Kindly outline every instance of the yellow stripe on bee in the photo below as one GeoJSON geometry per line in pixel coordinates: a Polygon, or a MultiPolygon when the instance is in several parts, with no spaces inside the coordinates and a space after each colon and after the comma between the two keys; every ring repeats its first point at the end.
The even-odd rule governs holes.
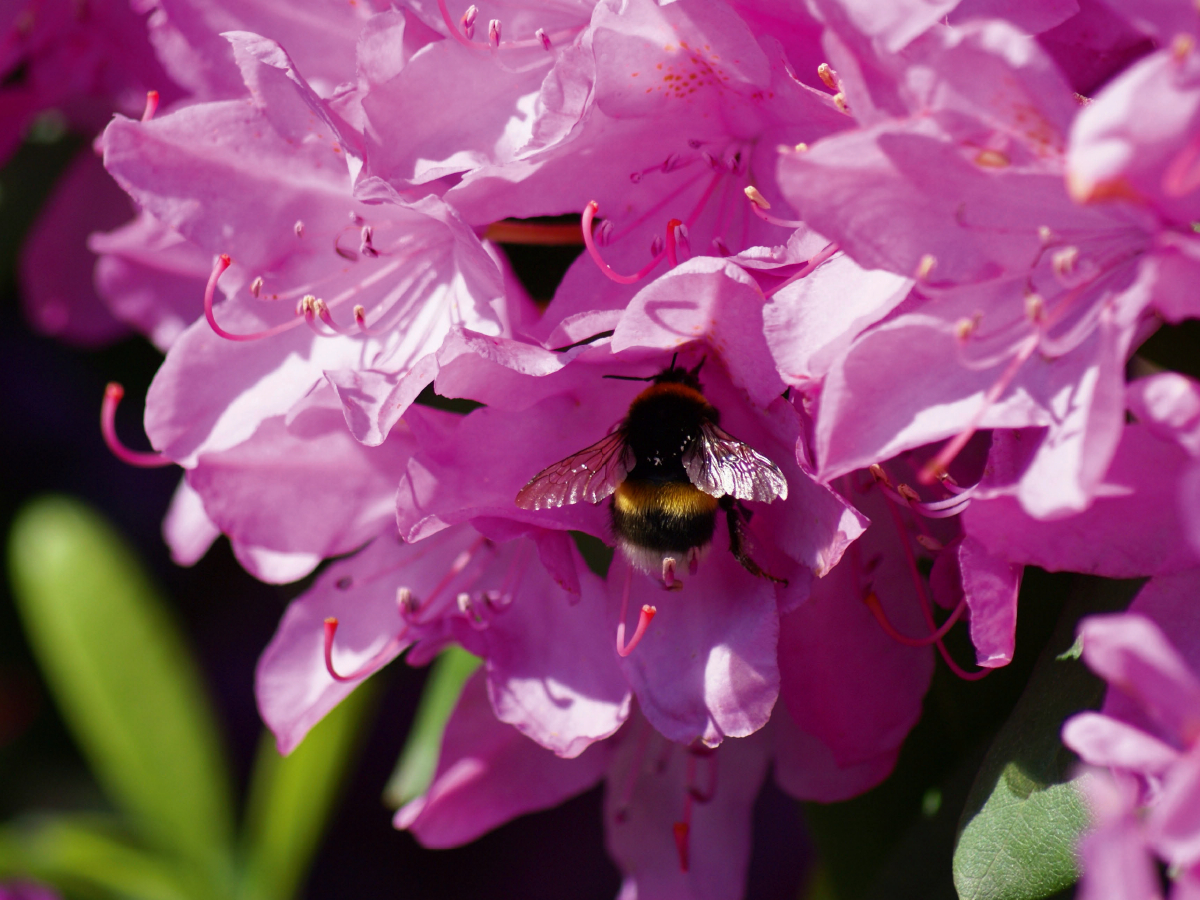
{"type": "Polygon", "coordinates": [[[673,517],[683,518],[711,513],[716,510],[718,503],[717,498],[703,492],[690,483],[678,482],[661,483],[624,481],[618,486],[614,495],[614,502],[618,511],[630,515],[640,515],[652,509],[660,510],[673,517]]]}

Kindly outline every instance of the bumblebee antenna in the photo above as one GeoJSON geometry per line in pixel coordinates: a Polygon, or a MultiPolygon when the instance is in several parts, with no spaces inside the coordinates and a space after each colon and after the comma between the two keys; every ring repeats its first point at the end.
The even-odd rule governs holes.
{"type": "Polygon", "coordinates": [[[642,381],[652,381],[658,376],[650,376],[642,377],[618,375],[603,375],[602,378],[608,379],[619,380],[642,381]]]}
{"type": "Polygon", "coordinates": [[[697,377],[700,370],[706,360],[706,356],[703,356],[699,362],[689,373],[692,377],[697,377]]]}
{"type": "Polygon", "coordinates": [[[669,367],[670,371],[676,368],[676,361],[678,356],[678,352],[673,354],[671,365],[669,367]]]}

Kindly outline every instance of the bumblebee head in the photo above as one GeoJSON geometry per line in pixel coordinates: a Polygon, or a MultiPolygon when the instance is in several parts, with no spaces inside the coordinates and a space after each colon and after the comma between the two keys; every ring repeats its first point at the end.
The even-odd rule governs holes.
{"type": "Polygon", "coordinates": [[[655,384],[670,383],[679,383],[697,391],[701,390],[698,374],[707,357],[703,357],[695,367],[690,370],[676,365],[677,353],[672,358],[671,366],[649,379],[655,384]]]}
{"type": "Polygon", "coordinates": [[[704,356],[695,367],[689,370],[683,367],[676,366],[677,352],[673,357],[670,366],[653,376],[644,376],[604,375],[603,378],[618,380],[645,381],[655,384],[670,383],[677,383],[682,384],[696,391],[701,393],[701,386],[698,378],[698,374],[706,359],[704,356]]]}

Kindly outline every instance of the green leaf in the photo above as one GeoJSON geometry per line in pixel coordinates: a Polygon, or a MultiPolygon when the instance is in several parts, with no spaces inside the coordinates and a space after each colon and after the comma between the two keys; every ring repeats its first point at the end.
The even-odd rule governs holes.
{"type": "Polygon", "coordinates": [[[8,826],[0,830],[0,878],[31,877],[64,888],[89,888],[133,900],[202,900],[209,894],[205,888],[186,880],[177,867],[130,844],[112,822],[93,816],[50,817],[21,826],[8,826]]]}
{"type": "Polygon", "coordinates": [[[384,802],[394,809],[425,793],[432,781],[436,768],[445,727],[467,681],[483,661],[457,646],[450,646],[438,656],[432,667],[408,737],[395,769],[384,790],[384,802]]]}
{"type": "Polygon", "coordinates": [[[1078,878],[1075,850],[1079,835],[1087,824],[1087,812],[1075,782],[1070,777],[1075,758],[1062,744],[1059,736],[1064,719],[1081,710],[1099,706],[1105,685],[1071,652],[1077,622],[1084,614],[1125,608],[1141,582],[1114,582],[1090,577],[1065,610],[1054,635],[1042,652],[1023,695],[989,749],[964,807],[953,865],[954,882],[961,900],[1038,900],[1072,885],[1078,878]]]}
{"type": "Polygon", "coordinates": [[[281,757],[269,732],[263,735],[250,784],[246,823],[242,843],[246,850],[243,896],[265,900],[287,900],[294,895],[307,870],[332,811],[338,788],[351,759],[367,712],[373,705],[377,687],[369,681],[346,698],[309,732],[301,744],[288,757],[281,757]]]}
{"type": "Polygon", "coordinates": [[[220,883],[231,871],[232,800],[230,786],[213,717],[195,665],[161,598],[127,544],[98,514],[74,499],[49,496],[32,502],[17,515],[9,541],[9,564],[17,606],[32,647],[63,716],[101,784],[150,844],[169,850],[202,867],[220,883]]]}

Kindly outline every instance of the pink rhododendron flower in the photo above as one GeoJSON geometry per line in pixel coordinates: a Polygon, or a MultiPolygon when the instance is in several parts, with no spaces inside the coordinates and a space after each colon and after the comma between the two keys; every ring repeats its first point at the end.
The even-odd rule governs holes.
{"type": "Polygon", "coordinates": [[[142,124],[118,119],[105,134],[106,164],[154,217],[212,254],[232,251],[238,265],[223,284],[228,299],[174,343],[148,399],[147,429],[153,443],[175,460],[191,467],[200,453],[223,450],[248,438],[266,417],[284,414],[326,380],[339,392],[352,433],[369,444],[379,444],[435,371],[433,354],[455,321],[492,334],[505,328],[504,289],[499,265],[453,211],[434,198],[369,206],[349,198],[345,152],[334,130],[336,115],[317,120],[312,111],[324,109],[276,45],[251,35],[230,36],[255,102],[226,101],[197,105],[142,124]],[[207,145],[196,140],[197,127],[210,137],[207,145]]]}
{"type": "Polygon", "coordinates": [[[608,850],[626,875],[620,897],[659,898],[689,897],[736,898],[743,896],[750,849],[751,808],[772,761],[776,783],[795,797],[830,802],[848,797],[875,784],[891,769],[891,758],[839,768],[826,747],[801,730],[786,711],[777,712],[768,727],[747,738],[726,741],[718,748],[670,743],[637,711],[617,734],[570,760],[555,757],[494,718],[486,705],[483,676],[477,674],[467,685],[447,726],[434,780],[426,793],[398,810],[396,826],[408,829],[426,846],[445,847],[465,843],[517,815],[556,804],[604,779],[606,786],[604,817],[608,850]]]}
{"type": "Polygon", "coordinates": [[[180,94],[147,41],[145,17],[124,0],[90,0],[84,4],[65,0],[16,0],[6,3],[0,21],[0,135],[0,163],[8,159],[36,114],[54,107],[77,130],[90,135],[100,128],[116,109],[127,114],[139,113],[145,105],[147,90],[160,91],[164,100],[173,100],[180,94]]]}
{"type": "Polygon", "coordinates": [[[101,346],[125,334],[128,330],[101,297],[93,283],[93,256],[88,250],[88,237],[94,230],[114,227],[128,218],[131,208],[128,199],[103,168],[99,159],[89,151],[82,151],[61,178],[25,242],[19,262],[19,273],[26,316],[38,331],[76,345],[101,346]]]}
{"type": "MultiPolygon", "coordinates": [[[[118,116],[100,140],[106,168],[138,206],[134,221],[89,239],[101,257],[93,288],[112,314],[167,352],[148,395],[145,428],[157,453],[125,457],[185,468],[163,530],[178,562],[192,563],[223,533],[246,569],[266,582],[291,582],[335,557],[288,609],[256,672],[258,707],[285,754],[360,682],[401,654],[419,666],[453,643],[483,659],[448,723],[433,785],[395,817],[428,846],[452,846],[605,781],[607,847],[625,875],[621,897],[739,897],[745,890],[751,809],[769,765],[789,795],[826,803],[854,796],[886,778],[920,713],[937,652],[961,678],[977,678],[1013,659],[1023,565],[1151,579],[1129,616],[1084,625],[1084,657],[1115,686],[1103,711],[1076,717],[1065,738],[1089,762],[1118,772],[1092,781],[1099,827],[1083,850],[1091,893],[1104,883],[1152,893],[1157,859],[1172,864],[1176,897],[1200,886],[1195,753],[1195,621],[1178,627],[1176,652],[1149,621],[1184,623],[1200,563],[1200,387],[1169,372],[1125,384],[1127,361],[1154,327],[1196,314],[1196,25],[1155,7],[1129,22],[1088,2],[676,0],[492,0],[462,10],[437,0],[339,5],[143,0],[154,46],[191,97],[139,122],[118,116]],[[724,493],[711,543],[662,552],[622,531],[606,501],[634,469],[625,417],[652,379],[677,369],[696,380],[735,449],[773,489],[724,493]],[[510,220],[579,215],[585,247],[544,311],[535,308],[488,234],[560,239],[568,225],[510,220]],[[525,503],[537,474],[606,440],[621,451],[601,493],[525,503]],[[586,566],[571,531],[618,547],[604,578],[586,566]],[[483,406],[460,416],[413,404],[427,387],[483,406]],[[941,638],[961,622],[970,632],[976,668],[952,660],[941,638]],[[1111,79],[1087,107],[1073,93],[1111,79]]],[[[82,175],[36,233],[25,268],[36,315],[61,333],[98,340],[115,327],[76,270],[46,269],[65,221],[84,239],[82,175]]],[[[114,444],[110,393],[103,425],[114,444]]]]}
{"type": "Polygon", "coordinates": [[[1048,569],[1086,572],[1116,578],[1167,575],[1188,569],[1200,563],[1200,543],[1197,539],[1195,487],[1200,469],[1200,442],[1196,437],[1200,387],[1191,379],[1170,372],[1130,382],[1126,394],[1126,406],[1137,421],[1124,425],[1114,459],[1101,481],[1095,502],[1085,512],[1052,522],[1033,520],[1017,503],[1013,493],[1038,437],[1025,431],[993,433],[989,473],[963,516],[967,531],[1003,558],[1048,569]]]}
{"type": "Polygon", "coordinates": [[[426,664],[451,639],[487,659],[486,676],[494,714],[565,758],[577,756],[592,743],[611,735],[629,715],[630,694],[618,671],[607,635],[602,587],[597,577],[582,569],[574,596],[555,583],[537,557],[551,552],[565,555],[582,568],[582,562],[564,534],[538,534],[498,542],[463,524],[417,543],[403,544],[385,533],[359,555],[332,565],[306,594],[293,603],[259,664],[257,688],[260,709],[284,753],[296,746],[310,727],[354,688],[355,684],[414,644],[407,657],[412,664],[426,664]],[[332,617],[338,623],[332,635],[322,625],[332,617]]]}
{"type": "Polygon", "coordinates": [[[1161,896],[1154,860],[1167,863],[1172,898],[1190,897],[1200,884],[1200,824],[1195,815],[1200,802],[1200,731],[1200,682],[1195,673],[1197,644],[1191,607],[1197,585],[1197,569],[1185,574],[1151,581],[1136,598],[1129,614],[1085,619],[1080,631],[1085,662],[1112,685],[1102,712],[1077,714],[1064,725],[1063,740],[1087,763],[1113,770],[1093,776],[1088,792],[1095,811],[1095,830],[1083,838],[1083,895],[1122,898],[1161,896]],[[1174,648],[1160,628],[1186,624],[1183,647],[1174,648]]]}

